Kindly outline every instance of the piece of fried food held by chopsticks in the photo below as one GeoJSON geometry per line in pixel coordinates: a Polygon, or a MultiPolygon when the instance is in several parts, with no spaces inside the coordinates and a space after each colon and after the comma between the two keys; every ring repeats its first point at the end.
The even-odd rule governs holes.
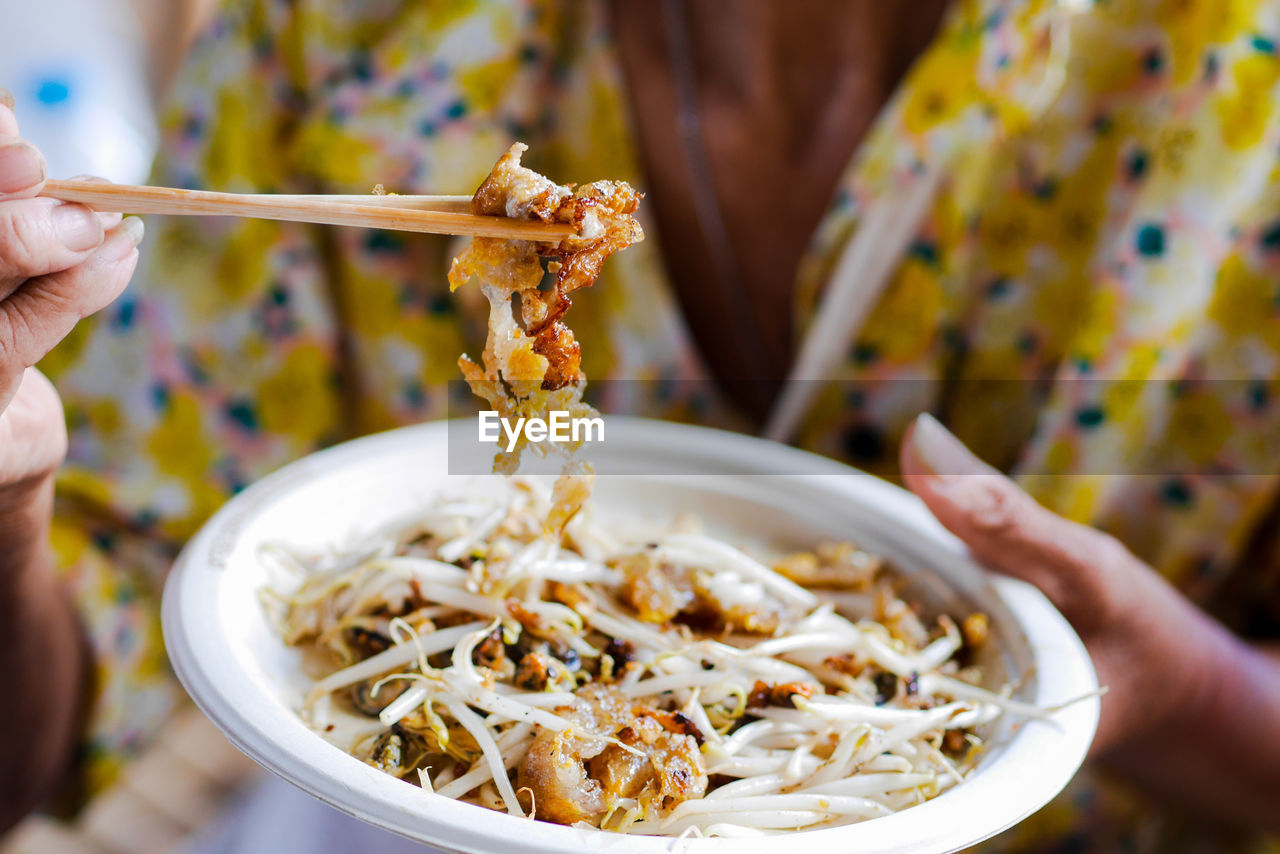
{"type": "MultiPolygon", "coordinates": [[[[587,381],[581,370],[581,347],[564,320],[574,291],[594,284],[607,257],[644,239],[643,230],[634,215],[642,196],[625,182],[604,180],[575,187],[560,185],[520,164],[526,145],[517,142],[502,156],[471,201],[473,213],[574,226],[578,233],[556,244],[478,237],[454,260],[449,273],[451,291],[476,278],[490,306],[487,342],[479,364],[464,354],[458,363],[473,392],[489,403],[502,419],[547,418],[551,411],[565,411],[574,419],[598,414],[581,400],[587,381]]],[[[514,473],[526,443],[523,434],[512,452],[500,452],[495,460],[495,472],[514,473]]]]}

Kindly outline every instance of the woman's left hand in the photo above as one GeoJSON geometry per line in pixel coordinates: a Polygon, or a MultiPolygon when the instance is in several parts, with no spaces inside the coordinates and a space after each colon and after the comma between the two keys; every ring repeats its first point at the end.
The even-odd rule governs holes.
{"type": "Polygon", "coordinates": [[[1028,581],[1043,591],[1077,631],[1092,656],[1101,684],[1108,686],[1092,755],[1108,761],[1163,795],[1190,802],[1216,815],[1257,826],[1275,826],[1280,818],[1267,807],[1280,801],[1280,662],[1247,645],[1201,611],[1158,574],[1110,535],[1052,514],[1003,475],[978,459],[931,416],[921,415],[904,438],[901,461],[905,481],[943,525],[965,543],[974,557],[989,569],[1028,581]]]}

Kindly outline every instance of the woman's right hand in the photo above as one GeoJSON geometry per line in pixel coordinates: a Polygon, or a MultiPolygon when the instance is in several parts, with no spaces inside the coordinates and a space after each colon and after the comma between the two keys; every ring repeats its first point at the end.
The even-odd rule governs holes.
{"type": "Polygon", "coordinates": [[[34,146],[20,139],[11,95],[0,88],[0,508],[13,502],[3,500],[46,479],[64,458],[66,440],[61,406],[51,386],[32,366],[62,340],[80,320],[110,304],[127,285],[137,261],[137,247],[143,232],[141,220],[94,212],[86,207],[38,197],[46,176],[44,158],[34,146]]]}
{"type": "Polygon", "coordinates": [[[61,405],[53,388],[32,366],[68,334],[78,321],[110,303],[125,287],[137,262],[137,245],[142,235],[141,220],[96,213],[83,206],[38,197],[45,179],[45,163],[39,151],[20,139],[11,96],[0,89],[0,649],[0,682],[13,688],[11,701],[0,705],[0,833],[20,819],[53,788],[71,763],[89,664],[82,635],[66,592],[55,578],[49,533],[52,521],[53,473],[65,455],[66,437],[61,405]]]}

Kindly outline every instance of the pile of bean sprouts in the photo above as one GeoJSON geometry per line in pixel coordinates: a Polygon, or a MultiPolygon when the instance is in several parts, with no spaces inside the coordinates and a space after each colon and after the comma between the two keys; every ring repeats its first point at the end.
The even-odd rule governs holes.
{"type": "MultiPolygon", "coordinates": [[[[342,552],[305,555],[279,545],[263,552],[274,579],[262,598],[281,635],[322,663],[300,713],[311,727],[349,752],[433,793],[524,816],[538,817],[536,803],[517,791],[515,769],[539,732],[572,730],[571,712],[585,683],[606,683],[629,700],[679,712],[696,727],[709,784],[705,796],[671,805],[616,797],[598,826],[611,831],[656,835],[747,836],[860,822],[912,807],[961,782],[983,750],[982,729],[1005,713],[1039,719],[1048,711],[1011,699],[1012,686],[987,691],[972,654],[982,621],[939,618],[930,624],[896,595],[897,581],[886,569],[868,590],[806,588],[730,543],[707,535],[686,519],[635,542],[580,510],[591,485],[563,476],[554,487],[523,477],[504,481],[499,494],[440,499],[406,523],[342,552]],[[647,550],[668,566],[689,568],[729,607],[780,606],[788,617],[769,635],[643,621],[619,597],[619,559],[647,550]],[[572,683],[522,691],[505,675],[475,663],[477,647],[497,632],[506,645],[529,633],[580,663],[572,683]],[[410,717],[432,730],[444,756],[420,757],[375,755],[410,717]],[[758,683],[812,685],[783,703],[748,708],[747,698],[758,683]],[[353,716],[349,692],[363,683],[381,710],[353,716]],[[625,667],[607,657],[621,645],[630,652],[625,667]],[[571,605],[548,593],[572,588],[571,605]],[[379,639],[373,653],[351,639],[379,639]]],[[[611,737],[581,733],[584,742],[611,737]]]]}

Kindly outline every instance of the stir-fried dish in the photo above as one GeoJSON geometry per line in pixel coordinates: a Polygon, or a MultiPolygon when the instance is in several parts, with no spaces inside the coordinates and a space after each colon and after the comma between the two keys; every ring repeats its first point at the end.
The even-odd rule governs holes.
{"type": "MultiPolygon", "coordinates": [[[[264,603],[285,641],[309,651],[316,677],[301,713],[312,728],[372,766],[440,795],[555,823],[645,834],[745,835],[855,823],[910,807],[960,782],[983,748],[983,727],[1006,712],[1039,717],[1043,712],[980,686],[983,674],[974,664],[988,633],[983,614],[927,620],[897,594],[896,579],[881,559],[849,543],[831,543],[765,562],[684,522],[636,539],[592,518],[587,502],[593,479],[572,462],[550,490],[533,479],[505,478],[499,495],[440,498],[410,522],[349,553],[304,555],[279,546],[268,555],[288,575],[264,593],[264,603]]],[[[490,330],[481,365],[463,356],[460,365],[473,390],[506,417],[543,416],[551,409],[586,411],[577,342],[563,320],[572,292],[593,282],[605,257],[643,237],[633,215],[639,197],[625,183],[599,182],[571,190],[520,166],[518,144],[500,160],[473,200],[476,212],[578,224],[582,235],[554,246],[478,238],[456,261],[449,277],[455,287],[476,276],[491,305],[490,330]]],[[[519,450],[494,464],[508,474],[518,464],[519,450]]]]}
{"type": "Polygon", "coordinates": [[[1006,711],[1039,717],[1043,712],[979,687],[981,672],[969,664],[987,637],[984,615],[925,620],[895,593],[894,576],[880,559],[849,543],[831,543],[765,563],[686,524],[640,541],[627,541],[579,509],[586,494],[566,492],[564,477],[552,489],[516,477],[499,497],[443,499],[410,524],[351,554],[302,556],[277,549],[272,556],[294,579],[266,598],[285,640],[318,653],[324,675],[315,682],[302,713],[310,725],[373,766],[442,795],[548,821],[634,833],[730,835],[842,824],[885,815],[923,801],[959,782],[982,748],[980,728],[1006,711]],[[368,725],[335,727],[353,714],[368,725]]]}

